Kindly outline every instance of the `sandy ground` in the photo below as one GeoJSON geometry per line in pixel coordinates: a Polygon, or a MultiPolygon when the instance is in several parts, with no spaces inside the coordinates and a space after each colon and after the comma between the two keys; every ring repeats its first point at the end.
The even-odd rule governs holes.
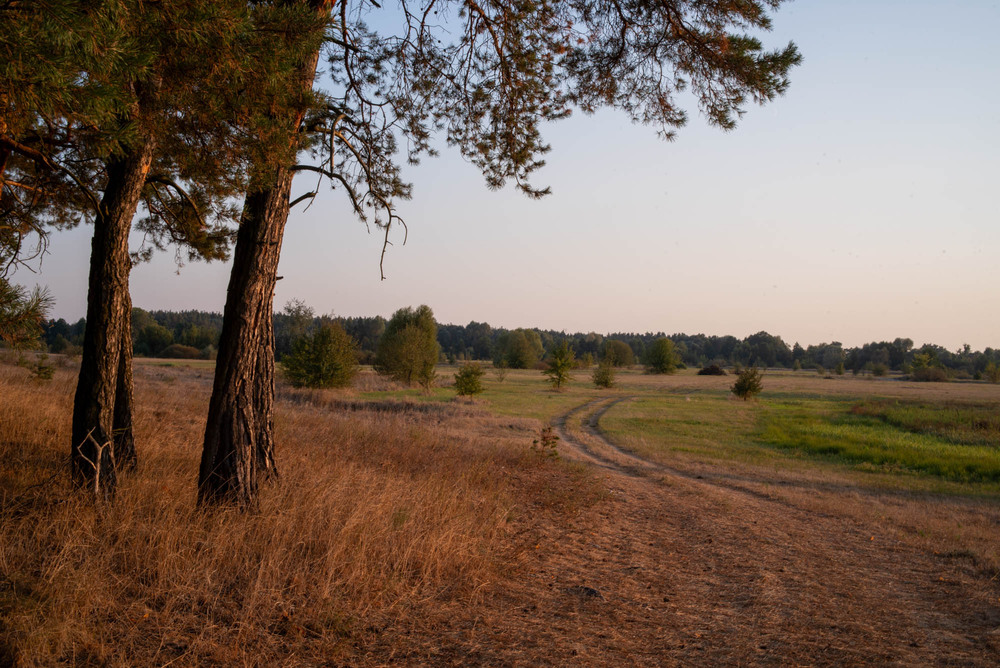
{"type": "MultiPolygon", "coordinates": [[[[513,586],[491,587],[478,605],[442,611],[403,628],[389,620],[357,640],[356,653],[349,662],[373,665],[652,666],[691,665],[1000,665],[1000,582],[973,554],[935,551],[932,545],[909,539],[885,509],[911,500],[832,485],[822,489],[718,471],[664,467],[618,450],[599,433],[599,416],[619,398],[583,405],[557,421],[562,456],[595,467],[609,491],[608,498],[555,524],[540,519],[522,539],[521,576],[513,586]]],[[[997,523],[996,507],[957,500],[956,513],[985,512],[997,523]]]]}

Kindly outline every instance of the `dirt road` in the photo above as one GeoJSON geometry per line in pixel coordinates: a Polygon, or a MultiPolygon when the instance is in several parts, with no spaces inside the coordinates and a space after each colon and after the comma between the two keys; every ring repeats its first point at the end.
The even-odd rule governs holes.
{"type": "Polygon", "coordinates": [[[561,455],[598,468],[611,497],[577,514],[569,523],[537,526],[523,565],[528,574],[511,587],[491,592],[476,610],[452,610],[407,631],[411,638],[370,654],[372,662],[397,661],[414,664],[646,666],[693,665],[1000,665],[1000,586],[969,554],[940,554],[906,538],[879,508],[908,500],[847,488],[816,489],[718,470],[685,470],[643,460],[614,446],[599,433],[599,416],[622,398],[594,401],[557,419],[561,455]]]}

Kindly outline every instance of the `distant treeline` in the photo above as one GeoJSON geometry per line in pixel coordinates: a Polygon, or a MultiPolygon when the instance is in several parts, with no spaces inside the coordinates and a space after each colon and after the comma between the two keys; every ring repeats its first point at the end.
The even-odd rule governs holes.
{"type": "MultiPolygon", "coordinates": [[[[957,377],[979,377],[989,364],[1000,365],[1000,350],[972,351],[968,345],[955,352],[930,343],[916,349],[912,340],[904,337],[847,349],[838,342],[790,346],[779,337],[763,331],[746,337],[653,333],[572,333],[534,329],[508,330],[473,321],[466,325],[438,324],[438,337],[443,361],[488,360],[515,368],[531,368],[540,362],[560,342],[567,340],[579,360],[598,361],[613,353],[620,364],[640,363],[653,341],[666,336],[672,340],[683,364],[690,367],[747,365],[882,373],[891,370],[908,372],[914,363],[944,368],[957,377]]],[[[134,347],[136,356],[213,358],[222,326],[222,314],[199,311],[147,311],[135,307],[131,318],[134,347]]],[[[291,302],[283,312],[274,314],[275,350],[278,359],[291,351],[293,341],[327,321],[338,321],[357,343],[361,363],[371,363],[387,320],[380,316],[344,318],[318,315],[300,302],[291,302]]],[[[47,322],[43,338],[50,352],[72,352],[81,345],[86,322],[82,319],[72,324],[60,319],[47,322]]]]}

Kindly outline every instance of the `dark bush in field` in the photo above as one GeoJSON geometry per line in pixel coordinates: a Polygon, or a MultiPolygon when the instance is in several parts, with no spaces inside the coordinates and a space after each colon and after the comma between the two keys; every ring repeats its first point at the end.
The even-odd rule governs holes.
{"type": "Polygon", "coordinates": [[[923,368],[915,368],[912,372],[910,378],[915,381],[924,382],[946,382],[950,379],[947,372],[944,368],[938,367],[925,367],[923,368]]]}
{"type": "Polygon", "coordinates": [[[699,370],[697,375],[701,375],[706,376],[710,375],[715,376],[722,376],[727,375],[726,371],[716,364],[712,364],[699,370]]]}
{"type": "Polygon", "coordinates": [[[731,392],[738,397],[747,400],[759,394],[762,390],[762,371],[756,367],[746,367],[739,372],[736,382],[731,387],[731,392]]]}
{"type": "Polygon", "coordinates": [[[481,379],[484,374],[482,367],[478,363],[472,362],[463,365],[455,375],[455,387],[458,395],[463,396],[471,396],[481,393],[483,390],[481,379]]]}
{"type": "Polygon", "coordinates": [[[614,365],[606,359],[594,371],[592,378],[596,387],[601,388],[609,388],[614,386],[615,380],[615,372],[614,365]]]}
{"type": "Polygon", "coordinates": [[[201,351],[193,347],[180,344],[171,344],[159,352],[159,357],[171,359],[198,359],[202,357],[201,351]]]}

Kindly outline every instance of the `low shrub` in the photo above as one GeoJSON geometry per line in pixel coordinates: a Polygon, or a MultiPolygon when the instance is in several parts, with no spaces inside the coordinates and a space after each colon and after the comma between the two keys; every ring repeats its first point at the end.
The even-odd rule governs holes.
{"type": "Polygon", "coordinates": [[[539,456],[550,459],[558,459],[559,455],[557,448],[559,437],[552,426],[547,426],[542,428],[539,434],[539,438],[532,440],[531,451],[539,456]]]}
{"type": "Polygon", "coordinates": [[[914,368],[910,376],[911,380],[922,382],[946,382],[950,379],[947,372],[944,368],[933,366],[919,368],[914,368]]]}
{"type": "Polygon", "coordinates": [[[614,386],[615,380],[615,371],[613,363],[605,360],[594,370],[592,378],[596,387],[601,388],[610,388],[614,386]]]}
{"type": "Polygon", "coordinates": [[[55,366],[50,363],[48,354],[43,353],[35,357],[30,360],[22,355],[18,360],[16,364],[28,370],[34,380],[45,381],[52,380],[55,370],[55,366]]]}
{"type": "Polygon", "coordinates": [[[199,359],[203,356],[200,350],[191,346],[179,344],[171,344],[165,348],[159,353],[159,357],[171,359],[199,359]]]}
{"type": "Polygon", "coordinates": [[[732,393],[738,397],[746,401],[760,393],[763,387],[762,382],[763,373],[759,368],[753,366],[742,369],[739,373],[736,381],[731,387],[732,393]]]}
{"type": "Polygon", "coordinates": [[[697,375],[712,376],[723,376],[728,374],[723,368],[716,364],[712,364],[712,365],[704,367],[697,372],[697,375]]]}
{"type": "Polygon", "coordinates": [[[455,388],[459,396],[472,396],[481,393],[484,389],[481,382],[484,372],[480,365],[474,361],[461,366],[458,372],[455,373],[455,388]]]}

